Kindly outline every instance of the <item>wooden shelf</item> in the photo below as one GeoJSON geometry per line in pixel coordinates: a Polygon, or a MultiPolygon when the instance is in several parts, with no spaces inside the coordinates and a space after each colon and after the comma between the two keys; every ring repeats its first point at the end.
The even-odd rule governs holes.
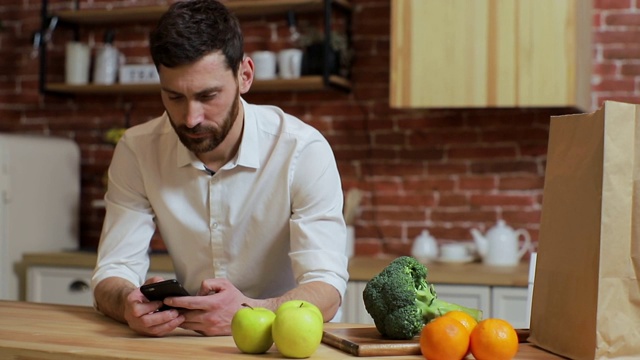
{"type": "MultiPolygon", "coordinates": [[[[105,9],[89,9],[57,11],[50,15],[58,17],[59,20],[70,23],[88,25],[94,25],[121,22],[137,22],[157,20],[167,10],[168,6],[147,6],[143,7],[136,7],[105,9]]],[[[229,0],[225,2],[226,6],[238,16],[254,16],[269,15],[285,13],[290,10],[297,12],[309,12],[322,10],[324,6],[324,0],[229,0]]],[[[331,0],[334,4],[347,9],[351,9],[351,5],[348,0],[331,0]]]]}
{"type": "MultiPolygon", "coordinates": [[[[149,22],[158,20],[168,9],[168,4],[157,6],[125,7],[109,9],[87,9],[54,11],[49,15],[57,17],[60,22],[86,26],[96,25],[149,22]]],[[[244,17],[283,14],[291,10],[299,13],[308,12],[324,12],[324,16],[331,16],[330,11],[326,6],[330,4],[332,8],[342,10],[350,15],[352,8],[349,0],[225,0],[224,4],[240,18],[244,17]]],[[[343,77],[332,75],[327,78],[316,76],[304,76],[298,79],[288,80],[280,79],[265,81],[254,81],[251,90],[255,92],[280,91],[304,91],[325,90],[329,88],[336,88],[348,91],[352,90],[351,82],[343,77]]],[[[46,68],[41,68],[41,91],[62,94],[146,94],[159,92],[159,86],[155,84],[71,85],[63,83],[46,83],[46,68]]],[[[46,54],[46,48],[41,46],[41,51],[46,54]]],[[[44,63],[47,56],[41,54],[44,63]]]]}
{"type": "MultiPolygon", "coordinates": [[[[102,85],[86,84],[88,85],[71,85],[63,83],[48,83],[46,86],[46,91],[50,92],[70,94],[145,94],[160,93],[160,88],[158,84],[124,84],[102,85]]],[[[258,80],[254,81],[250,91],[255,92],[290,91],[307,91],[322,90],[326,89],[322,76],[306,76],[298,79],[288,79],[258,80]]],[[[348,80],[338,76],[330,76],[329,81],[331,85],[349,90],[351,89],[351,84],[348,80]]]]}

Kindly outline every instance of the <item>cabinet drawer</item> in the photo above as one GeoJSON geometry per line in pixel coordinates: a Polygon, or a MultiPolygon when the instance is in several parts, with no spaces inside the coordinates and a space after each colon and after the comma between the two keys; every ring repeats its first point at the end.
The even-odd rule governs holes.
{"type": "MultiPolygon", "coordinates": [[[[30,266],[27,270],[26,297],[26,301],[60,304],[91,306],[93,305],[93,298],[90,286],[93,269],[87,268],[73,268],[38,266],[30,266]]],[[[149,272],[147,277],[156,276],[161,276],[166,279],[175,278],[174,273],[160,272],[149,272]]]]}
{"type": "Polygon", "coordinates": [[[46,267],[32,266],[27,269],[26,301],[35,302],[90,306],[94,303],[90,287],[92,273],[92,269],[78,268],[46,267]]]}

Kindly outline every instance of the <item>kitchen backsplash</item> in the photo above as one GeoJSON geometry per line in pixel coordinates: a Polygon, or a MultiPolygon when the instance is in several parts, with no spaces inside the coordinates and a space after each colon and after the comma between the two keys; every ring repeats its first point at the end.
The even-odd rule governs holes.
{"type": "MultiPolygon", "coordinates": [[[[409,254],[412,242],[422,229],[427,229],[439,240],[471,240],[470,229],[475,227],[485,230],[500,218],[519,228],[526,228],[537,241],[541,208],[549,116],[570,113],[572,109],[527,109],[395,110],[389,108],[389,0],[351,0],[353,7],[353,43],[355,51],[351,75],[354,86],[352,93],[337,91],[250,93],[244,97],[250,102],[275,104],[318,128],[332,144],[341,172],[345,191],[358,187],[364,193],[356,221],[356,255],[409,254]]],[[[104,210],[92,205],[104,195],[103,176],[109,164],[114,147],[103,137],[110,128],[145,122],[162,111],[159,95],[82,95],[71,97],[40,94],[38,90],[38,57],[32,57],[32,35],[40,26],[40,2],[34,1],[28,6],[21,4],[0,6],[4,29],[0,33],[0,132],[40,133],[71,138],[78,142],[82,151],[81,248],[97,248],[104,210]]],[[[595,0],[592,98],[595,109],[605,98],[636,103],[640,100],[638,81],[640,53],[636,24],[640,23],[639,0],[595,0]]],[[[146,58],[144,46],[149,27],[137,24],[121,28],[114,43],[128,58],[146,58]]],[[[50,44],[51,60],[49,65],[53,76],[63,77],[63,49],[71,31],[57,29],[50,44]]],[[[261,20],[245,25],[247,48],[256,48],[264,39],[266,22],[261,20]]],[[[163,0],[123,0],[117,6],[138,6],[164,4],[163,0]]],[[[97,27],[85,35],[88,42],[100,41],[104,29],[97,27]]],[[[81,7],[102,7],[109,1],[81,1],[81,7]]],[[[51,8],[72,9],[73,1],[56,1],[51,8]]],[[[162,249],[161,241],[155,239],[153,248],[162,249]]],[[[284,31],[287,19],[280,19],[284,31]]]]}

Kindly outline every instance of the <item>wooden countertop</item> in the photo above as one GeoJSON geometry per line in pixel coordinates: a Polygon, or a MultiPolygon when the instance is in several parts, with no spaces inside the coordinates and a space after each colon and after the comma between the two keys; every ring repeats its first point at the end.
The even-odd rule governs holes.
{"type": "MultiPolygon", "coordinates": [[[[177,359],[209,359],[229,358],[246,359],[269,358],[283,358],[274,346],[266,355],[243,355],[235,346],[231,336],[211,337],[204,337],[189,331],[178,329],[170,336],[159,338],[138,336],[125,325],[114,321],[98,313],[89,307],[6,301],[0,301],[0,353],[4,358],[15,359],[50,360],[71,360],[78,359],[89,360],[132,359],[172,360],[177,359]]],[[[530,344],[521,344],[515,360],[531,360],[562,359],[530,344]]],[[[310,359],[353,359],[353,356],[322,343],[310,359]]],[[[394,356],[393,359],[422,359],[421,355],[394,356]]],[[[324,325],[328,329],[346,327],[352,325],[330,323],[324,325]]]]}
{"type": "MultiPolygon", "coordinates": [[[[529,262],[523,262],[516,266],[510,267],[488,266],[484,265],[480,262],[475,262],[463,264],[448,264],[435,262],[426,264],[428,271],[427,278],[431,283],[438,284],[485,285],[492,286],[507,286],[528,287],[528,280],[529,262]]],[[[395,258],[393,257],[376,258],[356,257],[350,260],[349,266],[350,280],[359,281],[366,281],[377,274],[395,258]]]]}
{"type": "MultiPolygon", "coordinates": [[[[479,262],[463,264],[447,264],[435,262],[427,264],[429,282],[436,284],[478,285],[528,287],[528,278],[529,262],[524,262],[512,267],[506,267],[486,266],[479,262]]],[[[44,253],[35,253],[25,254],[23,258],[23,266],[31,266],[36,265],[93,268],[96,261],[96,252],[89,252],[76,251],[72,252],[44,253]]],[[[350,260],[349,271],[351,281],[367,281],[378,273],[395,258],[393,257],[383,257],[379,258],[365,257],[355,257],[350,260]]],[[[150,271],[169,272],[173,271],[172,262],[167,254],[151,254],[150,271]]]]}

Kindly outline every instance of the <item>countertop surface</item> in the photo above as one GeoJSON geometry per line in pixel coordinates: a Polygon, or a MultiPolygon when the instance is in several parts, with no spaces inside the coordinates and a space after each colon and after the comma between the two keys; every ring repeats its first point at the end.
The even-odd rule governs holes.
{"type": "MultiPolygon", "coordinates": [[[[427,279],[433,284],[442,284],[528,287],[528,280],[529,262],[523,262],[516,266],[501,267],[484,265],[480,262],[474,262],[462,264],[452,264],[434,262],[426,264],[428,271],[427,279]]],[[[87,251],[70,251],[68,252],[44,253],[31,253],[23,255],[23,266],[55,266],[93,268],[96,261],[96,253],[87,251]]],[[[378,273],[395,258],[393,257],[355,257],[350,260],[349,271],[351,281],[367,281],[378,273]]],[[[151,254],[151,260],[150,271],[173,272],[173,267],[168,254],[151,254]]]]}
{"type": "MultiPolygon", "coordinates": [[[[246,359],[269,358],[283,358],[274,346],[265,355],[246,355],[237,350],[231,336],[203,337],[193,332],[180,329],[166,337],[160,338],[138,336],[125,325],[114,321],[98,313],[89,307],[6,301],[0,301],[0,355],[9,359],[56,360],[67,360],[82,359],[86,360],[133,359],[173,360],[178,359],[225,359],[229,358],[246,359]]],[[[521,344],[515,360],[562,359],[530,344],[521,344]]],[[[354,359],[352,355],[322,343],[310,359],[354,359]]],[[[325,329],[352,327],[352,324],[327,323],[325,329]]],[[[421,355],[392,356],[393,359],[424,359],[421,355]]],[[[355,325],[361,327],[368,325],[355,325]]]]}

